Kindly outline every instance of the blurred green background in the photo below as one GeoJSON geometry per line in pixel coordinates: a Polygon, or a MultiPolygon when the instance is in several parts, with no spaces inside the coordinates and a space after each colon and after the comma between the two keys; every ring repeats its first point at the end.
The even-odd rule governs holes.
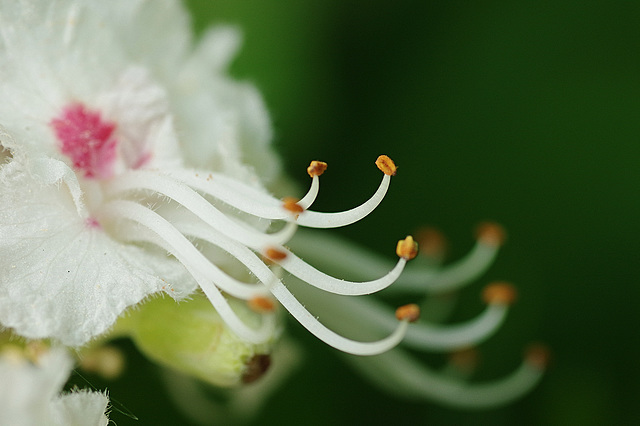
{"type": "MultiPolygon", "coordinates": [[[[472,229],[480,220],[493,219],[505,225],[510,237],[494,266],[482,280],[465,291],[456,318],[469,318],[482,310],[478,295],[483,285],[496,278],[515,282],[521,296],[501,331],[483,346],[478,378],[498,377],[516,367],[523,349],[532,339],[546,342],[553,350],[552,366],[540,386],[520,401],[503,408],[476,412],[450,410],[431,403],[408,402],[376,390],[353,370],[331,349],[291,322],[290,332],[304,347],[304,363],[269,401],[255,424],[345,425],[394,423],[401,424],[535,424],[564,425],[640,424],[640,354],[638,301],[640,297],[640,205],[638,201],[640,144],[640,9],[636,2],[587,0],[519,2],[413,1],[375,2],[350,0],[314,1],[286,0],[272,1],[190,0],[196,31],[217,23],[235,23],[245,34],[245,44],[231,70],[236,77],[254,82],[262,92],[273,119],[276,145],[288,174],[306,186],[306,167],[313,158],[330,163],[316,209],[329,211],[348,208],[363,201],[376,188],[380,174],[371,164],[381,152],[393,157],[400,169],[382,206],[362,222],[338,231],[386,255],[397,239],[425,224],[435,225],[449,236],[451,260],[461,256],[472,246],[472,229]]],[[[152,366],[133,354],[127,378],[109,385],[111,395],[140,417],[138,424],[188,424],[169,402],[152,366]]],[[[111,416],[119,426],[134,423],[117,412],[111,416]]]]}

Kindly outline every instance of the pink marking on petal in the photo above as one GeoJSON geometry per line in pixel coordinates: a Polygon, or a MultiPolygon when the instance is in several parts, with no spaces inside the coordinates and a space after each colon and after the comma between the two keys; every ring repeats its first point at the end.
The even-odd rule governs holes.
{"type": "Polygon", "coordinates": [[[151,153],[147,152],[143,152],[132,166],[133,169],[138,169],[142,167],[150,161],[152,156],[151,153]]]}
{"type": "Polygon", "coordinates": [[[99,222],[96,218],[90,217],[85,220],[85,225],[89,228],[98,229],[96,228],[101,228],[101,226],[99,222]]]}
{"type": "Polygon", "coordinates": [[[88,178],[102,179],[111,177],[113,173],[113,167],[116,157],[117,139],[112,135],[117,125],[113,122],[103,120],[99,112],[90,110],[80,103],[74,103],[64,108],[60,116],[51,120],[50,124],[54,131],[59,142],[61,152],[71,159],[75,168],[84,172],[84,176],[88,178]]]}

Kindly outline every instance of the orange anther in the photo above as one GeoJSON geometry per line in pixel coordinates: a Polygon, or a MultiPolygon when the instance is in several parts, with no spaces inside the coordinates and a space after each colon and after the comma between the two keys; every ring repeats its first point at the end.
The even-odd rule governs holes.
{"type": "Polygon", "coordinates": [[[416,257],[418,250],[418,243],[413,240],[412,236],[408,236],[403,240],[399,240],[397,244],[396,250],[396,254],[400,257],[406,260],[410,260],[416,257]]]}
{"type": "Polygon", "coordinates": [[[420,307],[416,304],[407,304],[396,309],[395,316],[400,321],[406,320],[411,323],[415,322],[419,319],[420,315],[420,307]]]}
{"type": "Polygon", "coordinates": [[[484,288],[482,295],[483,300],[488,304],[493,304],[510,305],[516,300],[517,294],[516,290],[510,283],[502,282],[496,282],[491,284],[490,284],[484,288]]]}
{"type": "Polygon", "coordinates": [[[318,176],[322,175],[327,168],[327,163],[320,161],[312,161],[307,169],[308,174],[313,178],[314,176],[318,176]]]}
{"type": "Polygon", "coordinates": [[[478,225],[476,229],[476,236],[479,240],[485,244],[496,247],[503,245],[506,240],[506,232],[502,226],[496,223],[490,222],[485,222],[478,225]]]}
{"type": "Polygon", "coordinates": [[[477,349],[470,347],[455,351],[449,355],[449,360],[452,364],[461,369],[466,370],[473,370],[477,366],[478,362],[479,355],[477,349]]]}
{"type": "Polygon", "coordinates": [[[261,296],[252,297],[248,302],[249,307],[254,311],[260,313],[264,313],[273,312],[275,309],[275,305],[272,299],[265,297],[261,296]]]}
{"type": "Polygon", "coordinates": [[[291,197],[286,197],[282,200],[283,202],[283,207],[290,212],[294,214],[299,214],[303,212],[304,212],[304,208],[298,204],[299,200],[291,197]]]}
{"type": "Polygon", "coordinates": [[[525,356],[526,361],[533,366],[540,369],[545,369],[549,363],[550,357],[551,357],[550,352],[547,346],[539,343],[536,343],[529,346],[526,351],[525,356]]]}
{"type": "Polygon", "coordinates": [[[386,175],[392,176],[396,175],[397,167],[393,161],[388,156],[384,155],[380,155],[377,159],[375,163],[378,168],[386,175]]]}
{"type": "Polygon", "coordinates": [[[267,258],[273,261],[280,261],[284,260],[287,256],[287,253],[281,250],[272,247],[268,247],[270,248],[267,248],[264,254],[267,258]]]}
{"type": "Polygon", "coordinates": [[[438,229],[431,227],[425,227],[418,230],[416,237],[416,241],[418,242],[421,254],[433,258],[439,258],[443,256],[447,250],[447,242],[445,237],[438,229]]]}

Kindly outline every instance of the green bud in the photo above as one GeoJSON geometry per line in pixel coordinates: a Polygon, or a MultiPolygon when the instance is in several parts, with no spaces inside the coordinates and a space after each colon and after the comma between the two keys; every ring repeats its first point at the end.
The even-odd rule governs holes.
{"type": "MultiPolygon", "coordinates": [[[[170,367],[214,385],[224,387],[230,387],[253,381],[262,375],[268,367],[271,348],[278,336],[274,335],[267,343],[256,345],[242,340],[229,329],[206,297],[198,293],[192,299],[177,302],[168,297],[156,297],[145,302],[121,318],[116,325],[115,334],[126,334],[134,341],[140,351],[159,364],[170,367]]],[[[245,301],[230,299],[229,304],[243,322],[250,326],[258,328],[261,322],[261,315],[251,310],[245,301]]]]}

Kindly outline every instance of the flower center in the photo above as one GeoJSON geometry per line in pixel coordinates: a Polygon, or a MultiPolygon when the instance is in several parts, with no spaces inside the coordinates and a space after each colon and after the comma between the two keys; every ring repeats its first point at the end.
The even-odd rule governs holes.
{"type": "Polygon", "coordinates": [[[60,144],[60,151],[71,159],[76,170],[81,170],[86,178],[99,179],[110,178],[113,174],[113,168],[116,157],[117,140],[113,134],[116,127],[116,123],[103,119],[99,112],[91,110],[81,103],[74,103],[64,108],[59,116],[51,120],[50,124],[54,131],[60,144]]]}

